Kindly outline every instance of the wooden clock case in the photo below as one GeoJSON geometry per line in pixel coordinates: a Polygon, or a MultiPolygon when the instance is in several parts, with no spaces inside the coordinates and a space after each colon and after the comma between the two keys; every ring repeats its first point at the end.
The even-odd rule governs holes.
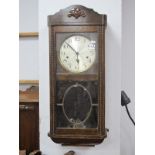
{"type": "Polygon", "coordinates": [[[56,13],[56,14],[48,16],[49,36],[49,48],[50,82],[50,129],[49,136],[54,142],[63,144],[68,145],[81,145],[94,144],[101,143],[107,135],[106,136],[105,119],[105,37],[106,19],[106,15],[99,14],[93,10],[80,5],[73,5],[56,13]],[[98,103],[97,124],[98,122],[97,128],[88,128],[82,129],[78,128],[74,129],[70,128],[58,128],[57,125],[57,109],[56,111],[57,85],[56,87],[57,80],[69,82],[71,80],[87,80],[85,81],[98,80],[98,103]],[[97,45],[98,43],[98,66],[93,66],[97,74],[89,74],[89,70],[82,74],[70,74],[66,71],[62,69],[58,62],[57,53],[57,44],[56,35],[59,33],[98,33],[98,40],[97,45]]]}

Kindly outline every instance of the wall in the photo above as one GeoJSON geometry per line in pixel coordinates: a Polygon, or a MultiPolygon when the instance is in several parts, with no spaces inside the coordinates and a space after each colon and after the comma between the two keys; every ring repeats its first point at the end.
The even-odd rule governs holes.
{"type": "Polygon", "coordinates": [[[72,149],[79,155],[120,155],[120,102],[121,80],[121,0],[90,0],[92,1],[84,0],[74,0],[70,1],[66,0],[67,1],[55,0],[39,0],[39,35],[40,33],[39,42],[39,69],[40,91],[40,148],[44,155],[62,155],[66,152],[72,149]],[[49,115],[49,63],[48,38],[47,15],[53,14],[61,9],[73,4],[80,4],[92,8],[96,11],[100,13],[107,14],[108,16],[108,26],[106,30],[106,126],[110,131],[108,134],[108,138],[101,144],[94,147],[63,147],[60,145],[54,143],[47,135],[49,131],[50,116],[49,115]]]}
{"type": "MultiPolygon", "coordinates": [[[[38,38],[33,38],[29,37],[31,38],[20,38],[19,41],[19,79],[24,80],[35,80],[39,79],[39,63],[38,44],[38,38]]],[[[38,30],[38,0],[20,0],[19,3],[19,32],[37,32],[38,30]]]]}
{"type": "MultiPolygon", "coordinates": [[[[134,29],[135,23],[135,10],[134,4],[135,6],[135,1],[133,0],[123,0],[122,3],[122,89],[126,91],[127,94],[131,100],[131,102],[128,106],[129,110],[131,114],[134,119],[134,110],[135,102],[134,104],[135,98],[135,27],[134,29]]],[[[124,107],[122,107],[121,110],[121,155],[134,155],[135,153],[135,132],[134,127],[129,118],[124,107]]]]}

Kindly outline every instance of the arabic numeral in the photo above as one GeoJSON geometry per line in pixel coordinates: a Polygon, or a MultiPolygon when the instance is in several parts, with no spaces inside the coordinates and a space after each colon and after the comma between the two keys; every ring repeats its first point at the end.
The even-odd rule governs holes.
{"type": "Polygon", "coordinates": [[[72,41],[70,38],[68,41],[69,44],[73,42],[72,41]]]}
{"type": "Polygon", "coordinates": [[[80,37],[75,37],[75,41],[80,41],[80,37]]]}

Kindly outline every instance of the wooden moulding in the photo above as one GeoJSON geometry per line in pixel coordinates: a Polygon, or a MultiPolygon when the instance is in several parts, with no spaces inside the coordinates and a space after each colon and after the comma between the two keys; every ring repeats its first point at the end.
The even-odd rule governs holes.
{"type": "Polygon", "coordinates": [[[69,143],[67,144],[62,144],[64,143],[60,144],[63,146],[70,146],[83,147],[95,147],[95,144],[76,144],[78,145],[69,143]]]}
{"type": "Polygon", "coordinates": [[[39,80],[19,80],[19,84],[34,84],[38,85],[39,84],[39,80]]]}
{"type": "Polygon", "coordinates": [[[73,5],[63,9],[62,9],[58,12],[53,15],[49,15],[48,18],[48,26],[56,26],[75,25],[75,26],[80,25],[85,26],[83,25],[91,26],[95,26],[93,25],[100,26],[98,25],[106,27],[107,23],[107,16],[105,15],[99,14],[92,9],[84,7],[85,6],[77,5],[73,5]]]}
{"type": "Polygon", "coordinates": [[[95,74],[80,75],[66,74],[58,74],[56,75],[57,79],[58,80],[62,80],[60,81],[65,80],[97,80],[98,78],[99,77],[95,74]]]}
{"type": "Polygon", "coordinates": [[[19,102],[39,102],[39,87],[37,86],[31,86],[31,87],[25,90],[26,91],[21,91],[20,89],[19,93],[19,102]]]}
{"type": "Polygon", "coordinates": [[[37,32],[20,32],[19,35],[19,37],[38,37],[39,35],[39,33],[37,32]]]}

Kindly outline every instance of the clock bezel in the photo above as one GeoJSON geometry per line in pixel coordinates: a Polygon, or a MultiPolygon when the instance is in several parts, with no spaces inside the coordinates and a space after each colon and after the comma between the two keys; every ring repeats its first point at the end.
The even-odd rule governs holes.
{"type": "Polygon", "coordinates": [[[59,52],[58,58],[59,62],[64,69],[70,73],[75,74],[79,74],[87,71],[92,67],[95,62],[96,56],[96,48],[95,51],[95,56],[94,60],[88,68],[84,70],[80,71],[72,71],[67,68],[62,62],[60,56],[60,54],[61,48],[65,41],[70,38],[76,36],[81,36],[88,39],[90,41],[91,41],[88,37],[83,34],[79,34],[77,31],[75,34],[72,34],[68,37],[64,39],[61,45],[58,54],[59,52]]]}

